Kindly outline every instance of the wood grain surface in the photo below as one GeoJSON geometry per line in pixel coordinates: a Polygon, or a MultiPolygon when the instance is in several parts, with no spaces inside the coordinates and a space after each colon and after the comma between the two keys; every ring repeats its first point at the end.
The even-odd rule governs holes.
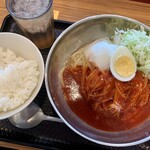
{"type": "MultiPolygon", "coordinates": [[[[117,14],[129,17],[135,19],[144,23],[149,26],[150,26],[150,0],[104,0],[54,0],[54,6],[53,4],[54,9],[55,19],[63,20],[68,21],[75,22],[79,20],[92,15],[105,14],[117,14]]],[[[0,27],[2,23],[4,18],[8,13],[6,8],[5,5],[5,0],[0,0],[0,27]]]]}

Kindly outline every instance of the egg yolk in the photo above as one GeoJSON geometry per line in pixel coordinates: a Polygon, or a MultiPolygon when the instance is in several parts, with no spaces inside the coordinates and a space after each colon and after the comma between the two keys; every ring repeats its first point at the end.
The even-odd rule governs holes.
{"type": "Polygon", "coordinates": [[[134,71],[135,65],[134,67],[134,63],[131,59],[131,58],[125,55],[119,57],[118,58],[115,62],[114,67],[115,67],[115,71],[121,76],[126,77],[132,75],[134,71]]]}

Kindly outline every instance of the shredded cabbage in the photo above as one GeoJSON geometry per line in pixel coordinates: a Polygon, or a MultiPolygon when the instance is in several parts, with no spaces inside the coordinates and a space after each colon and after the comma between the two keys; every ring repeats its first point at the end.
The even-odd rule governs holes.
{"type": "Polygon", "coordinates": [[[130,29],[132,30],[123,31],[125,30],[116,30],[115,34],[113,39],[116,44],[121,45],[128,47],[128,48],[132,53],[135,58],[137,65],[137,69],[143,72],[145,76],[149,78],[150,80],[150,37],[146,32],[142,30],[138,30],[138,31],[134,29],[130,29]]]}

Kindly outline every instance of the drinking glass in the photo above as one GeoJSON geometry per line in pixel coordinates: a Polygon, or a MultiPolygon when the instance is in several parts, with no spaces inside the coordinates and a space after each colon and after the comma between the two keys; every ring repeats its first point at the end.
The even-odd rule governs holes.
{"type": "Polygon", "coordinates": [[[25,36],[35,43],[39,49],[44,49],[50,47],[54,41],[54,19],[53,12],[53,0],[47,0],[49,1],[43,0],[6,0],[6,5],[7,9],[12,17],[13,17],[17,24],[23,32],[25,36]],[[47,6],[42,8],[44,1],[48,3],[47,6]]]}

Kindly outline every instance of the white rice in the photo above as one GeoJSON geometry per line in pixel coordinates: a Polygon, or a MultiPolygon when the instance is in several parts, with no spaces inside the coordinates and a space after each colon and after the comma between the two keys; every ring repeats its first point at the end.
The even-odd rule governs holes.
{"type": "Polygon", "coordinates": [[[31,95],[33,91],[37,85],[39,77],[38,65],[36,61],[30,60],[26,60],[23,58],[16,56],[16,55],[13,51],[9,49],[5,50],[2,48],[0,48],[0,112],[4,112],[12,110],[18,107],[24,103],[31,95]]]}

